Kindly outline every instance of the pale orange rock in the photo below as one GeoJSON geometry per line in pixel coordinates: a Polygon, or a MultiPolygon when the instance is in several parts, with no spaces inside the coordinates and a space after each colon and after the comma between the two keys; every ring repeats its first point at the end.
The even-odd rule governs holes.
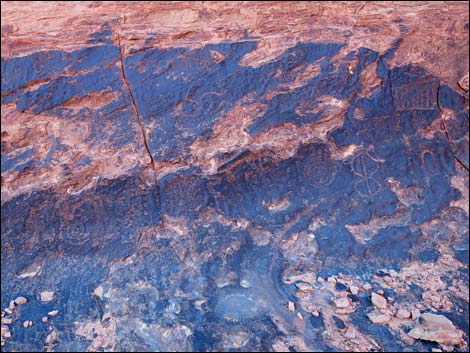
{"type": "Polygon", "coordinates": [[[452,345],[454,346],[463,343],[463,331],[457,329],[449,319],[442,315],[438,315],[429,313],[426,313],[421,316],[416,325],[408,334],[410,336],[416,339],[419,339],[436,342],[442,345],[452,345]]]}
{"type": "Polygon", "coordinates": [[[350,289],[351,294],[356,295],[358,295],[359,291],[359,288],[356,286],[350,286],[349,291],[350,289]]]}
{"type": "Polygon", "coordinates": [[[313,287],[309,284],[308,283],[300,282],[301,283],[297,283],[296,286],[298,289],[302,291],[309,292],[313,291],[313,287]]]}
{"type": "Polygon", "coordinates": [[[367,315],[370,321],[375,324],[383,324],[388,323],[391,319],[390,315],[376,312],[372,312],[367,315]]]}
{"type": "Polygon", "coordinates": [[[411,312],[409,310],[401,308],[402,309],[399,309],[396,315],[398,318],[403,319],[409,319],[411,316],[411,312]]]}
{"type": "Polygon", "coordinates": [[[346,298],[339,298],[334,301],[336,307],[341,309],[349,307],[349,300],[346,298]]]}
{"type": "Polygon", "coordinates": [[[40,294],[40,300],[43,302],[47,302],[53,300],[55,296],[55,293],[52,291],[42,291],[40,294]]]}
{"type": "Polygon", "coordinates": [[[387,301],[384,297],[379,294],[375,293],[372,293],[371,297],[371,301],[373,305],[380,309],[385,309],[387,306],[387,301]]]}
{"type": "Polygon", "coordinates": [[[17,305],[22,305],[26,303],[27,301],[28,300],[24,297],[20,296],[21,297],[17,297],[14,301],[17,305]]]}

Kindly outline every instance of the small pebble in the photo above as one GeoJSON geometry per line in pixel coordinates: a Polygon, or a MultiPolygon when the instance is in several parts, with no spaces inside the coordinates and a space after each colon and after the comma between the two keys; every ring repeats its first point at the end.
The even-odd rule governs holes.
{"type": "Polygon", "coordinates": [[[46,322],[48,322],[48,318],[49,317],[46,316],[42,317],[41,321],[45,323],[46,322]]]}
{"type": "Polygon", "coordinates": [[[324,283],[324,279],[322,277],[318,277],[317,281],[320,283],[324,283]]]}
{"type": "Polygon", "coordinates": [[[5,312],[8,314],[12,314],[13,312],[11,309],[7,308],[6,307],[5,312]]]}
{"type": "Polygon", "coordinates": [[[9,305],[9,309],[12,310],[14,309],[16,305],[15,302],[16,301],[11,300],[13,301],[10,301],[9,305]]]}
{"type": "Polygon", "coordinates": [[[373,305],[381,309],[385,309],[387,307],[387,303],[386,299],[377,293],[372,293],[371,297],[371,301],[373,305]]]}
{"type": "Polygon", "coordinates": [[[372,289],[372,286],[368,283],[365,284],[361,287],[366,291],[368,291],[372,289]]]}
{"type": "Polygon", "coordinates": [[[1,323],[6,325],[11,324],[13,323],[13,319],[11,318],[1,318],[1,323]]]}
{"type": "Polygon", "coordinates": [[[349,302],[347,298],[339,298],[334,301],[336,307],[341,309],[349,307],[349,302]]]}
{"type": "Polygon", "coordinates": [[[23,327],[27,328],[33,326],[33,322],[31,320],[27,320],[23,322],[23,327]]]}
{"type": "Polygon", "coordinates": [[[44,291],[40,293],[40,300],[43,302],[48,302],[54,299],[54,297],[55,293],[52,291],[44,291]]]}
{"type": "Polygon", "coordinates": [[[319,317],[319,312],[316,310],[312,312],[312,315],[316,317],[319,317]]]}
{"type": "Polygon", "coordinates": [[[294,312],[295,310],[295,304],[293,302],[289,301],[288,304],[288,309],[290,312],[294,312]]]}
{"type": "Polygon", "coordinates": [[[303,320],[303,315],[299,312],[297,312],[296,316],[301,320],[303,320]]]}
{"type": "Polygon", "coordinates": [[[384,295],[384,291],[383,290],[379,290],[376,292],[380,295],[384,295]]]}
{"type": "Polygon", "coordinates": [[[54,310],[49,312],[48,311],[48,316],[54,316],[58,315],[59,311],[60,310],[54,310]]]}
{"type": "Polygon", "coordinates": [[[417,309],[422,309],[423,307],[423,305],[419,303],[418,303],[415,305],[417,309]]]}
{"type": "Polygon", "coordinates": [[[102,286],[99,286],[94,289],[93,294],[94,294],[100,298],[102,298],[103,297],[104,289],[102,286]]]}
{"type": "Polygon", "coordinates": [[[332,276],[330,277],[328,277],[327,281],[330,283],[336,283],[336,279],[332,276]]]}
{"type": "Polygon", "coordinates": [[[375,324],[384,324],[390,321],[391,317],[387,314],[385,314],[373,312],[366,315],[368,316],[368,317],[371,322],[375,324]]]}
{"type": "Polygon", "coordinates": [[[351,294],[356,295],[358,295],[359,291],[359,288],[356,286],[350,286],[349,291],[350,289],[351,294]]]}
{"type": "Polygon", "coordinates": [[[21,297],[17,297],[14,301],[17,305],[22,305],[26,303],[27,301],[28,300],[24,297],[20,296],[21,297]]]}
{"type": "Polygon", "coordinates": [[[401,308],[402,309],[399,309],[396,316],[401,319],[409,319],[411,316],[411,312],[409,310],[401,308]]]}
{"type": "Polygon", "coordinates": [[[296,283],[297,288],[302,291],[310,292],[313,291],[313,287],[310,284],[302,282],[298,282],[300,283],[296,283]]]}

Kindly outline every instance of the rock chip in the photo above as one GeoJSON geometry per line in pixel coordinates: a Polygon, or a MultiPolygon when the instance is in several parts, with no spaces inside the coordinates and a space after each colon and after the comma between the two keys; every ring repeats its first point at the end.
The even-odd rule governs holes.
{"type": "Polygon", "coordinates": [[[2,318],[1,319],[1,324],[5,324],[6,325],[11,324],[15,321],[11,318],[8,318],[4,317],[2,318]]]}
{"type": "Polygon", "coordinates": [[[385,298],[379,294],[375,293],[372,293],[371,297],[371,301],[373,305],[380,309],[385,309],[387,306],[387,302],[385,298]]]}
{"type": "Polygon", "coordinates": [[[359,291],[359,288],[356,286],[350,286],[349,291],[350,289],[351,294],[356,295],[358,295],[359,291]]]}
{"type": "Polygon", "coordinates": [[[301,283],[296,283],[296,287],[300,290],[302,291],[309,292],[313,291],[313,287],[309,284],[304,282],[299,282],[301,283]]]}
{"type": "Polygon", "coordinates": [[[26,303],[27,301],[28,300],[24,297],[20,296],[18,297],[13,301],[18,305],[22,305],[26,303]]]}
{"type": "Polygon", "coordinates": [[[27,328],[33,326],[33,322],[31,320],[27,320],[23,322],[23,327],[27,328]]]}
{"type": "Polygon", "coordinates": [[[288,304],[288,309],[290,312],[294,312],[295,310],[295,304],[291,301],[289,301],[288,304]]]}
{"type": "Polygon", "coordinates": [[[411,312],[409,310],[402,308],[400,309],[399,309],[396,315],[398,318],[403,319],[409,319],[411,316],[411,312]]]}
{"type": "Polygon", "coordinates": [[[40,294],[40,300],[43,302],[48,302],[54,299],[55,293],[52,291],[42,291],[40,294]]]}
{"type": "Polygon", "coordinates": [[[342,309],[340,308],[345,308],[349,307],[349,302],[347,298],[339,298],[334,301],[336,307],[342,309]]]}
{"type": "Polygon", "coordinates": [[[49,312],[48,311],[48,316],[54,316],[58,315],[59,311],[60,310],[54,310],[49,312]]]}
{"type": "Polygon", "coordinates": [[[367,314],[368,317],[371,322],[375,324],[384,324],[390,321],[391,319],[390,315],[376,312],[372,312],[372,313],[367,314]]]}
{"type": "Polygon", "coordinates": [[[438,315],[429,313],[426,313],[421,316],[416,325],[408,334],[410,336],[417,339],[436,342],[442,345],[458,345],[463,343],[463,331],[457,329],[449,319],[442,315],[438,315]]]}
{"type": "Polygon", "coordinates": [[[311,283],[315,282],[315,274],[312,272],[306,272],[302,273],[292,273],[284,276],[282,281],[286,284],[291,284],[297,282],[306,282],[311,283]]]}

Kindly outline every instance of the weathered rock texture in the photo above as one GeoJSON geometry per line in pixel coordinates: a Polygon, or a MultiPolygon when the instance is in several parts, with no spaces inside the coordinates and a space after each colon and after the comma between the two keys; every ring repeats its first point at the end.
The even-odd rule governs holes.
{"type": "Polygon", "coordinates": [[[2,225],[1,248],[2,351],[81,351],[348,350],[421,351],[436,348],[468,350],[468,219],[468,134],[469,2],[2,2],[1,15],[1,127],[2,225]],[[447,329],[434,344],[428,340],[440,327],[427,325],[419,315],[434,312],[447,329]],[[13,300],[23,296],[21,306],[13,300]]]}

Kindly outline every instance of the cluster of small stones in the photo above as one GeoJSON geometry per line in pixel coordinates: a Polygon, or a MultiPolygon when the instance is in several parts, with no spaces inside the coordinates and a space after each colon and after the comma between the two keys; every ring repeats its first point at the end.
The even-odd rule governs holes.
{"type": "MultiPolygon", "coordinates": [[[[442,315],[433,314],[438,310],[427,303],[409,303],[409,305],[397,304],[395,298],[385,296],[383,288],[390,288],[395,289],[396,293],[405,293],[409,287],[402,287],[403,291],[398,291],[398,283],[412,284],[417,279],[411,276],[409,268],[406,268],[399,273],[393,270],[383,270],[384,276],[373,276],[371,283],[363,281],[355,277],[342,274],[335,275],[325,279],[321,277],[316,278],[312,272],[284,277],[284,284],[296,284],[298,303],[289,301],[287,307],[289,311],[293,312],[297,311],[297,317],[302,318],[307,314],[317,317],[322,314],[325,326],[324,336],[336,348],[348,351],[376,350],[382,348],[372,337],[360,332],[349,319],[349,315],[355,312],[359,302],[352,299],[362,293],[369,297],[372,311],[366,315],[371,323],[379,325],[388,325],[391,330],[398,333],[404,342],[411,344],[417,339],[438,342],[442,349],[433,348],[433,351],[453,351],[456,347],[465,349],[464,333],[455,327],[452,322],[442,315]],[[410,329],[407,333],[403,331],[404,327],[410,329]]],[[[468,301],[468,291],[460,287],[452,286],[447,290],[459,291],[460,296],[468,301]]],[[[436,306],[443,309],[441,294],[434,290],[436,306]]],[[[419,284],[426,289],[426,283],[419,284]]],[[[427,296],[423,295],[423,301],[427,300],[427,296]]],[[[448,264],[453,265],[448,258],[448,264]]]]}
{"type": "MultiPolygon", "coordinates": [[[[12,334],[8,325],[12,324],[18,320],[20,316],[20,306],[25,305],[28,301],[28,299],[22,296],[20,296],[10,302],[8,307],[1,311],[1,345],[4,346],[7,340],[11,338],[12,334]]],[[[51,301],[54,297],[54,292],[41,292],[40,297],[41,301],[46,302],[51,301]]],[[[53,317],[59,315],[59,310],[53,310],[41,319],[45,323],[49,321],[49,317],[53,317]]],[[[25,320],[22,324],[23,327],[26,328],[32,327],[35,323],[31,320],[25,320]]],[[[52,330],[52,327],[48,328],[52,330]]]]}

